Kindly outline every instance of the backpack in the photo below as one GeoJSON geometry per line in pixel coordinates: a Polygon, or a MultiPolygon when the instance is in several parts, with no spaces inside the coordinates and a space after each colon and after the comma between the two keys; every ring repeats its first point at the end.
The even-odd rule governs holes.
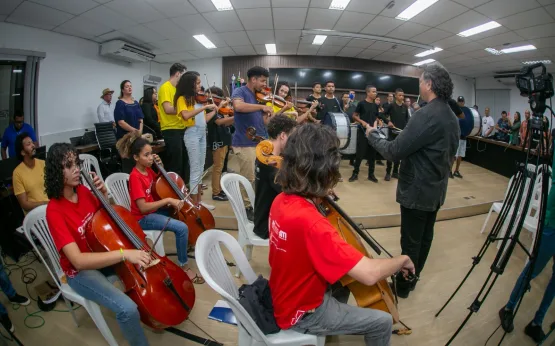
{"type": "Polygon", "coordinates": [[[280,329],[277,324],[274,315],[270,289],[268,280],[259,275],[257,279],[251,284],[244,284],[239,289],[239,302],[248,313],[260,329],[265,335],[277,333],[280,329]]]}

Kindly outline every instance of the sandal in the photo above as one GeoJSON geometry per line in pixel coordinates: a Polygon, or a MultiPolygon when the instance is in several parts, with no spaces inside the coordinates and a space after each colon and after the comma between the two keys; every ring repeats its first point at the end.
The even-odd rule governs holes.
{"type": "Polygon", "coordinates": [[[204,284],[205,282],[204,278],[203,278],[197,274],[189,267],[187,268],[182,268],[189,277],[188,271],[196,275],[192,278],[190,278],[193,283],[196,284],[204,284]]]}

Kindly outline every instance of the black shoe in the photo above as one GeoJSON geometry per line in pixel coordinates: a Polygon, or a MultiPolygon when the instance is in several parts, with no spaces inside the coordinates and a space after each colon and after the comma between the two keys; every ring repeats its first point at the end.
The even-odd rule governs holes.
{"type": "Polygon", "coordinates": [[[459,178],[463,178],[463,177],[460,173],[459,171],[455,171],[453,174],[453,176],[459,178]]]}
{"type": "Polygon", "coordinates": [[[513,311],[511,310],[506,310],[504,306],[499,312],[499,316],[501,321],[501,325],[504,331],[508,333],[512,332],[514,330],[513,319],[513,311]]]}
{"type": "Polygon", "coordinates": [[[22,296],[16,293],[14,297],[9,298],[10,302],[18,304],[24,306],[29,305],[31,301],[30,300],[29,298],[22,296]]]}
{"type": "Polygon", "coordinates": [[[252,222],[254,222],[254,211],[252,207],[248,207],[250,208],[246,208],[247,219],[252,222]]]}
{"type": "Polygon", "coordinates": [[[222,193],[221,193],[217,195],[213,195],[212,198],[213,200],[218,201],[228,201],[228,199],[226,195],[222,193]]]}
{"type": "Polygon", "coordinates": [[[12,333],[15,331],[15,328],[12,323],[8,315],[9,314],[3,314],[1,315],[0,316],[0,322],[4,327],[4,328],[12,333]]]}
{"type": "Polygon", "coordinates": [[[374,174],[370,174],[368,177],[368,180],[374,182],[374,183],[378,183],[378,179],[376,178],[374,174]]]}
{"type": "Polygon", "coordinates": [[[392,178],[397,179],[399,178],[399,176],[398,172],[393,172],[391,176],[392,178]]]}
{"type": "Polygon", "coordinates": [[[454,176],[452,172],[449,172],[449,178],[454,179],[454,176]]]}
{"type": "Polygon", "coordinates": [[[358,180],[358,175],[357,173],[353,173],[351,177],[349,178],[349,182],[353,182],[357,180],[358,180]]]}
{"type": "Polygon", "coordinates": [[[376,165],[383,166],[384,166],[384,164],[382,160],[376,160],[376,165]]]}
{"type": "Polygon", "coordinates": [[[542,329],[542,327],[538,325],[534,325],[532,320],[525,328],[525,334],[532,338],[536,343],[538,343],[542,341],[545,337],[546,336],[542,329]]]}
{"type": "Polygon", "coordinates": [[[391,176],[388,172],[385,176],[384,180],[386,181],[390,181],[391,180],[391,176]]]}

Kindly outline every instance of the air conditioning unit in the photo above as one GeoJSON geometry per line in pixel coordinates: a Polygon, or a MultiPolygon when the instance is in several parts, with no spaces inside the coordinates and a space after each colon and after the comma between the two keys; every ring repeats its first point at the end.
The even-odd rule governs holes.
{"type": "Polygon", "coordinates": [[[161,83],[162,79],[162,78],[157,76],[151,75],[147,75],[143,76],[143,84],[146,86],[156,87],[161,83]]]}
{"type": "Polygon", "coordinates": [[[102,43],[100,47],[100,55],[112,58],[129,62],[133,62],[137,63],[150,61],[154,59],[156,55],[146,49],[128,43],[120,40],[115,40],[104,43],[102,43]]]}

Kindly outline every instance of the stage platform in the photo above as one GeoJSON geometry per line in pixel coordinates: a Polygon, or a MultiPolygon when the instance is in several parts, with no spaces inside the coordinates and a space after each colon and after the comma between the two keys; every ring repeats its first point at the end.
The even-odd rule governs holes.
{"type": "MultiPolygon", "coordinates": [[[[340,197],[339,205],[358,223],[362,223],[365,227],[372,228],[394,227],[400,225],[400,208],[396,200],[396,194],[397,180],[385,181],[385,166],[376,166],[375,174],[380,182],[374,183],[366,180],[367,172],[367,166],[362,165],[358,180],[354,182],[347,182],[352,172],[352,168],[347,161],[342,161],[341,170],[344,181],[339,183],[335,190],[336,194],[340,197]]],[[[492,203],[503,199],[508,182],[508,178],[492,172],[478,166],[463,162],[460,169],[463,179],[458,178],[450,179],[445,203],[438,213],[438,220],[446,220],[477,215],[487,213],[492,203]]],[[[211,196],[211,172],[208,172],[204,179],[204,183],[210,187],[204,193],[203,200],[217,207],[212,212],[216,221],[216,229],[237,229],[237,223],[229,202],[212,201],[211,196]]],[[[238,172],[238,167],[230,156],[229,167],[238,172]]]]}

